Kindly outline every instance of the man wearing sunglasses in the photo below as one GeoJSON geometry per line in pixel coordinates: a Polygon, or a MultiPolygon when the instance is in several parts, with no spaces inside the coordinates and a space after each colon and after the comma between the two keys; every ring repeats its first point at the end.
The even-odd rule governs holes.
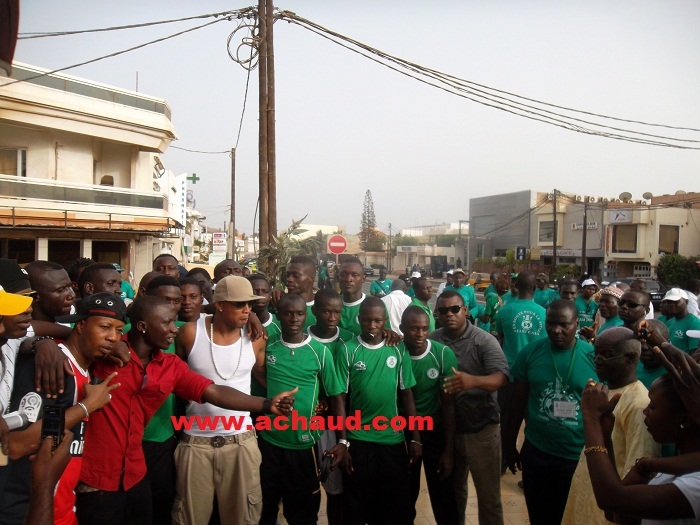
{"type": "Polygon", "coordinates": [[[619,303],[618,314],[623,322],[623,326],[636,331],[638,323],[645,318],[649,310],[650,296],[644,292],[628,290],[622,294],[619,303]]]}
{"type": "Polygon", "coordinates": [[[456,423],[455,450],[455,496],[461,523],[465,523],[467,496],[467,486],[469,471],[473,473],[475,486],[478,496],[479,524],[503,524],[500,482],[501,474],[501,441],[499,425],[499,411],[496,392],[508,381],[509,369],[506,358],[496,339],[490,334],[468,322],[463,296],[457,291],[447,290],[438,297],[436,308],[441,328],[431,333],[428,338],[447,346],[455,353],[459,367],[455,375],[446,379],[445,384],[446,391],[455,395],[456,423]]]}
{"type": "MultiPolygon", "coordinates": [[[[258,523],[262,510],[262,497],[259,472],[261,457],[249,412],[222,409],[210,403],[189,403],[186,413],[190,417],[210,418],[217,423],[201,428],[194,426],[182,434],[175,454],[178,493],[173,517],[176,523],[208,523],[216,493],[222,523],[232,523],[240,516],[250,516],[250,523],[258,523]],[[242,422],[239,428],[225,428],[224,423],[234,418],[242,422]]],[[[214,291],[215,315],[197,320],[182,327],[176,342],[177,354],[187,360],[190,369],[222,385],[250,394],[251,374],[265,387],[265,340],[261,338],[252,342],[245,328],[254,302],[263,298],[254,294],[251,283],[244,277],[229,275],[219,281],[214,291]]]]}

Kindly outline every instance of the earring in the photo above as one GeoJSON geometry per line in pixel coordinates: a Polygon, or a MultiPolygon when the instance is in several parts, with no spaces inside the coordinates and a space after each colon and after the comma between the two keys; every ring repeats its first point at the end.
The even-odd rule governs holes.
{"type": "Polygon", "coordinates": [[[144,329],[140,331],[144,334],[146,333],[146,330],[144,329]]]}
{"type": "Polygon", "coordinates": [[[685,426],[682,422],[680,425],[681,430],[682,429],[686,428],[685,427],[685,426]]]}

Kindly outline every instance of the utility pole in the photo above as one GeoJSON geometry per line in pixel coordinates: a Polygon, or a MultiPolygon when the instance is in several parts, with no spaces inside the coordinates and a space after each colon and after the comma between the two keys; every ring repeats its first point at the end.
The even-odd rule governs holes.
{"type": "Polygon", "coordinates": [[[582,245],[581,258],[581,270],[582,274],[587,273],[586,247],[587,243],[587,209],[588,201],[589,197],[584,196],[583,221],[582,245]]]}
{"type": "Polygon", "coordinates": [[[229,240],[229,253],[231,254],[231,258],[236,258],[235,227],[235,148],[231,148],[231,192],[229,229],[230,227],[229,240]]]}
{"type": "Polygon", "coordinates": [[[392,260],[392,226],[390,222],[389,225],[389,239],[387,257],[387,266],[388,272],[391,272],[392,260]]]}
{"type": "Polygon", "coordinates": [[[555,188],[553,191],[553,248],[552,269],[551,271],[552,275],[556,272],[557,258],[557,191],[555,188]]]}
{"type": "Polygon", "coordinates": [[[273,236],[278,236],[277,225],[276,182],[276,158],[275,105],[275,79],[273,26],[274,22],[274,8],[272,0],[266,0],[266,22],[267,26],[266,35],[267,44],[266,48],[267,54],[267,126],[268,198],[268,232],[270,237],[268,243],[273,236]]]}

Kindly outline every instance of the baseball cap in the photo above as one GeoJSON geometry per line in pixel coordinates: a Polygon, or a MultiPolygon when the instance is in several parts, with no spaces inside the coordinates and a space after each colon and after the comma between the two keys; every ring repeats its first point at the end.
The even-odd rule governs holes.
{"type": "Polygon", "coordinates": [[[451,269],[447,271],[447,275],[453,275],[454,271],[451,269]]]}
{"type": "Polygon", "coordinates": [[[462,273],[460,274],[466,275],[466,272],[461,268],[457,268],[453,270],[453,274],[462,273]]]}
{"type": "Polygon", "coordinates": [[[585,279],[581,284],[582,287],[589,286],[597,286],[597,283],[592,279],[585,279]]]}
{"type": "Polygon", "coordinates": [[[679,288],[671,288],[665,295],[663,299],[664,300],[677,301],[681,299],[688,300],[688,296],[686,292],[679,288]]]}
{"type": "Polygon", "coordinates": [[[2,286],[0,286],[0,315],[7,316],[11,316],[18,315],[24,312],[29,308],[33,301],[33,297],[6,292],[2,286]]]}
{"type": "Polygon", "coordinates": [[[105,317],[115,319],[126,322],[127,312],[125,304],[119,296],[108,292],[103,292],[91,295],[83,299],[77,304],[76,313],[69,315],[58,317],[55,320],[60,323],[74,323],[85,319],[89,317],[105,317]]]}
{"type": "Polygon", "coordinates": [[[6,292],[18,294],[27,294],[32,292],[27,272],[23,269],[15,262],[9,259],[0,259],[0,285],[4,288],[6,292]]]}
{"type": "Polygon", "coordinates": [[[416,278],[421,278],[422,276],[420,272],[413,272],[410,277],[411,279],[416,278]]]}
{"type": "Polygon", "coordinates": [[[536,275],[536,280],[542,280],[545,282],[549,282],[549,278],[547,274],[543,273],[540,273],[536,275]]]}
{"type": "Polygon", "coordinates": [[[234,302],[245,302],[264,298],[254,294],[252,286],[249,280],[240,276],[229,275],[219,281],[214,291],[213,302],[225,301],[234,302]]]}

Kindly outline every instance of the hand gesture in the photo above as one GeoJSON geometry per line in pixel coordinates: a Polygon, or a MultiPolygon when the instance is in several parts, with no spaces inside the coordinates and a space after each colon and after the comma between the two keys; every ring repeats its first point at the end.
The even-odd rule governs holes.
{"type": "Polygon", "coordinates": [[[454,394],[468,389],[476,388],[477,384],[477,377],[458,370],[453,367],[452,368],[454,375],[445,378],[443,385],[444,391],[447,393],[454,394]]]}
{"type": "Polygon", "coordinates": [[[659,356],[659,358],[673,380],[675,389],[681,398],[689,412],[698,423],[700,423],[700,365],[690,356],[681,350],[668,343],[653,348],[653,352],[659,356]]]}
{"type": "Polygon", "coordinates": [[[298,387],[296,387],[290,391],[281,392],[272,398],[271,403],[271,412],[276,415],[288,415],[293,407],[294,400],[294,396],[298,391],[298,387]]]}
{"type": "Polygon", "coordinates": [[[111,401],[111,391],[120,386],[120,383],[110,384],[111,381],[117,376],[117,372],[114,372],[107,377],[104,381],[96,385],[85,385],[85,397],[83,402],[90,414],[98,410],[111,401]]]}
{"type": "Polygon", "coordinates": [[[612,427],[614,423],[613,411],[622,394],[615,394],[612,398],[608,399],[608,387],[590,378],[581,396],[581,408],[584,418],[590,418],[599,420],[601,424],[604,434],[609,435],[612,431],[612,427]]]}

